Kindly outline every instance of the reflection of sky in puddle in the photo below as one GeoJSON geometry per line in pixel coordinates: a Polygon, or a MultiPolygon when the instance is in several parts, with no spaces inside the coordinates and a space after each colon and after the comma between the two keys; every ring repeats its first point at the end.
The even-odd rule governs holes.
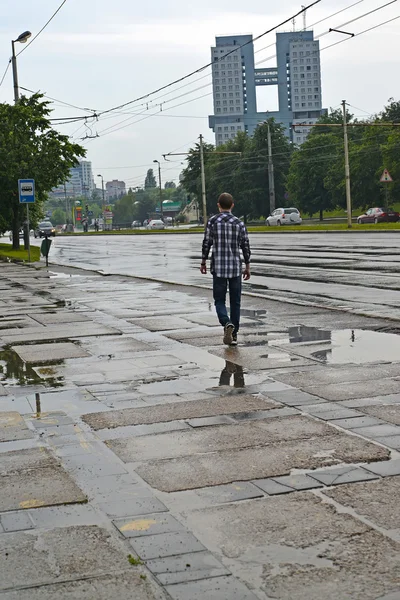
{"type": "Polygon", "coordinates": [[[299,357],[294,356],[290,354],[282,352],[277,353],[271,352],[271,353],[263,355],[261,355],[261,358],[263,358],[271,360],[278,362],[294,362],[300,360],[299,357]]]}
{"type": "Polygon", "coordinates": [[[359,364],[379,362],[393,362],[400,361],[400,336],[388,333],[364,330],[339,330],[330,332],[331,336],[331,347],[329,348],[317,351],[311,354],[312,357],[330,364],[341,364],[352,363],[359,364]]]}

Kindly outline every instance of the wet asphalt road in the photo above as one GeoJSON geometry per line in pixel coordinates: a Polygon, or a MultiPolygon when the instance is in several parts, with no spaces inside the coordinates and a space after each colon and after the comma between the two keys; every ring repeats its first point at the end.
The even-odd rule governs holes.
{"type": "MultiPolygon", "coordinates": [[[[297,234],[293,233],[271,234],[254,234],[250,235],[253,254],[252,261],[252,278],[249,284],[245,284],[244,290],[272,298],[279,298],[307,304],[334,307],[359,313],[398,319],[400,299],[400,235],[396,233],[367,233],[297,234]]],[[[105,274],[116,274],[145,277],[185,284],[211,286],[211,276],[200,276],[199,267],[202,236],[195,234],[97,237],[92,236],[56,237],[51,251],[50,262],[99,271],[105,274]]]]}

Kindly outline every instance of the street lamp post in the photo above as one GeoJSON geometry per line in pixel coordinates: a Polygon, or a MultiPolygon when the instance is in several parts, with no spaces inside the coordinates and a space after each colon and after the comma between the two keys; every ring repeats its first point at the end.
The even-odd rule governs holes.
{"type": "Polygon", "coordinates": [[[104,181],[103,176],[100,174],[96,176],[101,178],[102,186],[102,205],[103,223],[103,229],[105,228],[104,225],[104,218],[105,202],[105,198],[104,181]]]}
{"type": "Polygon", "coordinates": [[[159,183],[160,207],[161,218],[163,221],[163,211],[162,194],[162,190],[161,171],[161,166],[160,161],[156,160],[152,161],[159,164],[158,165],[159,183]]]}
{"type": "Polygon", "coordinates": [[[23,43],[27,43],[26,42],[32,34],[28,31],[26,31],[19,35],[19,36],[16,40],[12,40],[12,60],[11,58],[13,75],[14,91],[14,100],[16,104],[19,99],[19,87],[18,82],[17,63],[15,51],[15,42],[23,43]]]}

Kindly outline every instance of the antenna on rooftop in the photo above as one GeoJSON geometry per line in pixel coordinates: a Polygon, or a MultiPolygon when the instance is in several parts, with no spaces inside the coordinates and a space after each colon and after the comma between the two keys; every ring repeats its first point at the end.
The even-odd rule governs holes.
{"type": "Polygon", "coordinates": [[[295,16],[292,21],[293,27],[293,32],[297,31],[296,30],[296,21],[295,16]]]}
{"type": "Polygon", "coordinates": [[[306,7],[303,5],[300,7],[304,10],[303,15],[303,30],[305,31],[307,27],[306,18],[306,7]]]}

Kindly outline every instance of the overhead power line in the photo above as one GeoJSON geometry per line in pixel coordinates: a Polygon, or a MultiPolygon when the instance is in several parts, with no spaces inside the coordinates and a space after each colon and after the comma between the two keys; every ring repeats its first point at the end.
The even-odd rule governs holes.
{"type": "Polygon", "coordinates": [[[2,77],[0,82],[0,86],[2,85],[6,76],[11,63],[11,59],[9,59],[9,61],[2,77]]]}
{"type": "Polygon", "coordinates": [[[24,52],[39,36],[50,23],[57,14],[61,9],[66,2],[68,0],[63,0],[59,7],[57,9],[50,18],[40,30],[32,39],[17,55],[18,56],[24,52]]]}
{"type": "MultiPolygon", "coordinates": [[[[101,112],[98,114],[104,114],[118,110],[134,103],[136,103],[179,83],[203,71],[208,67],[212,66],[213,62],[209,62],[201,67],[165,85],[160,87],[155,90],[135,99],[101,112]]],[[[268,30],[259,35],[255,38],[248,41],[243,44],[239,45],[233,50],[226,53],[223,58],[252,43],[290,22],[317,4],[321,2],[321,0],[313,0],[315,1],[303,8],[295,14],[268,30]]]]}
{"type": "Polygon", "coordinates": [[[78,110],[84,111],[92,113],[96,113],[96,110],[94,109],[84,107],[80,107],[70,103],[57,99],[39,91],[37,92],[34,91],[30,89],[20,86],[20,89],[30,92],[34,94],[37,93],[41,93],[44,97],[56,102],[58,102],[62,104],[70,107],[75,108],[78,110]]]}

